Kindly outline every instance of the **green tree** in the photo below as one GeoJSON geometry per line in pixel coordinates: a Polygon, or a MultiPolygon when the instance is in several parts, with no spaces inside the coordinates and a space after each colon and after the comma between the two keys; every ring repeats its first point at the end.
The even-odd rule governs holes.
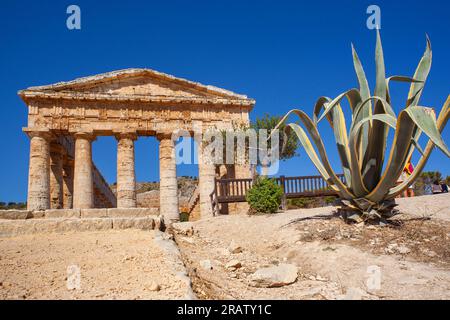
{"type": "MultiPolygon", "coordinates": [[[[279,142],[280,150],[279,149],[280,160],[286,160],[298,155],[297,150],[299,145],[298,140],[294,132],[290,131],[285,132],[286,124],[282,123],[278,128],[280,132],[279,138],[279,142]]],[[[256,118],[255,122],[251,124],[251,127],[257,131],[257,134],[260,129],[264,129],[268,130],[268,135],[269,137],[272,131],[282,119],[282,116],[274,115],[269,115],[267,112],[262,118],[256,118]]],[[[269,149],[271,146],[271,140],[269,140],[267,146],[269,149]]]]}

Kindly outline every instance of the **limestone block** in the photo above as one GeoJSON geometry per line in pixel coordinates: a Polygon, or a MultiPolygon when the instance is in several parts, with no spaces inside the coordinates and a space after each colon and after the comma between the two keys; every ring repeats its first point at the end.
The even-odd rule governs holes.
{"type": "Polygon", "coordinates": [[[108,209],[104,208],[100,208],[102,209],[81,209],[81,218],[101,218],[108,217],[108,209]]]}
{"type": "Polygon", "coordinates": [[[77,232],[88,231],[99,231],[112,229],[112,219],[106,218],[92,218],[86,219],[70,218],[66,219],[62,218],[50,218],[46,219],[11,220],[0,220],[0,237],[10,237],[28,234],[51,233],[77,232]]]}
{"type": "Polygon", "coordinates": [[[51,232],[55,227],[55,223],[45,219],[31,219],[27,220],[10,220],[0,221],[0,237],[10,237],[28,234],[31,234],[45,232],[51,232]]]}
{"type": "Polygon", "coordinates": [[[158,209],[156,208],[111,208],[107,209],[108,213],[107,212],[108,217],[113,217],[111,218],[120,217],[126,217],[130,218],[137,217],[142,217],[153,216],[158,214],[158,209]]]}
{"type": "Polygon", "coordinates": [[[7,219],[12,220],[23,219],[27,219],[32,217],[32,213],[30,211],[22,210],[0,210],[0,219],[7,219]]]}
{"type": "Polygon", "coordinates": [[[74,218],[70,219],[52,218],[47,219],[43,219],[29,220],[29,223],[25,224],[23,228],[23,234],[31,234],[46,233],[63,232],[67,232],[76,230],[76,225],[70,223],[70,221],[78,221],[79,219],[74,218]]]}
{"type": "Polygon", "coordinates": [[[18,235],[21,228],[21,225],[25,225],[24,224],[20,222],[23,222],[27,220],[1,220],[0,218],[0,237],[9,237],[18,235]]]}
{"type": "Polygon", "coordinates": [[[77,224],[75,221],[75,230],[73,231],[98,231],[112,229],[113,227],[113,220],[108,218],[90,218],[88,219],[80,219],[77,224]]]}
{"type": "Polygon", "coordinates": [[[48,209],[50,210],[45,210],[45,218],[80,218],[81,216],[80,209],[48,209]]]}
{"type": "Polygon", "coordinates": [[[58,233],[71,232],[94,231],[107,230],[112,228],[112,223],[111,219],[99,218],[84,219],[72,218],[67,219],[45,219],[32,221],[35,222],[24,231],[27,233],[58,233]]]}
{"type": "Polygon", "coordinates": [[[31,215],[31,218],[35,218],[37,219],[41,218],[45,218],[45,211],[33,211],[31,215]]]}
{"type": "Polygon", "coordinates": [[[121,217],[119,218],[112,218],[113,229],[132,229],[151,230],[155,228],[155,222],[153,218],[152,217],[130,218],[125,218],[121,217]]]}

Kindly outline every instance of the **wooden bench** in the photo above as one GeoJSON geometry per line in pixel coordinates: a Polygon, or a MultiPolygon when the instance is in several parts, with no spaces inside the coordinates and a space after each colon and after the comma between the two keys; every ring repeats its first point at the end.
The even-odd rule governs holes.
{"type": "MultiPolygon", "coordinates": [[[[281,176],[273,179],[283,188],[283,196],[282,207],[286,208],[286,199],[306,197],[337,196],[336,192],[332,190],[322,176],[295,176],[291,177],[281,176]]],[[[247,179],[215,179],[214,189],[210,196],[214,214],[219,214],[219,204],[225,203],[246,202],[246,195],[248,191],[252,186],[254,182],[251,178],[247,179]]],[[[341,181],[345,182],[344,175],[340,173],[338,176],[341,181]]]]}

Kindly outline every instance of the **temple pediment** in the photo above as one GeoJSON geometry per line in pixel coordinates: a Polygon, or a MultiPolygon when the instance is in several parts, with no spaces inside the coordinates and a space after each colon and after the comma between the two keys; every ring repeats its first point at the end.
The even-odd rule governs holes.
{"type": "Polygon", "coordinates": [[[44,86],[33,87],[20,91],[19,94],[25,101],[32,98],[40,98],[98,100],[131,100],[155,102],[192,103],[197,103],[241,105],[253,106],[255,101],[243,95],[209,85],[205,85],[148,69],[126,69],[102,74],[44,86]]]}

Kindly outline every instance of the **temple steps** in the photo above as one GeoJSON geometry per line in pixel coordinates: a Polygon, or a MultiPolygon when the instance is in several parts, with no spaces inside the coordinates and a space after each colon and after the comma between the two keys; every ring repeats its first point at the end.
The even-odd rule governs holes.
{"type": "Polygon", "coordinates": [[[29,234],[50,233],[58,233],[92,231],[117,230],[128,229],[151,230],[156,229],[161,230],[164,228],[163,217],[158,214],[155,209],[145,209],[141,208],[131,209],[119,209],[70,209],[50,210],[34,212],[15,210],[6,210],[0,211],[0,237],[11,237],[29,234]]]}

